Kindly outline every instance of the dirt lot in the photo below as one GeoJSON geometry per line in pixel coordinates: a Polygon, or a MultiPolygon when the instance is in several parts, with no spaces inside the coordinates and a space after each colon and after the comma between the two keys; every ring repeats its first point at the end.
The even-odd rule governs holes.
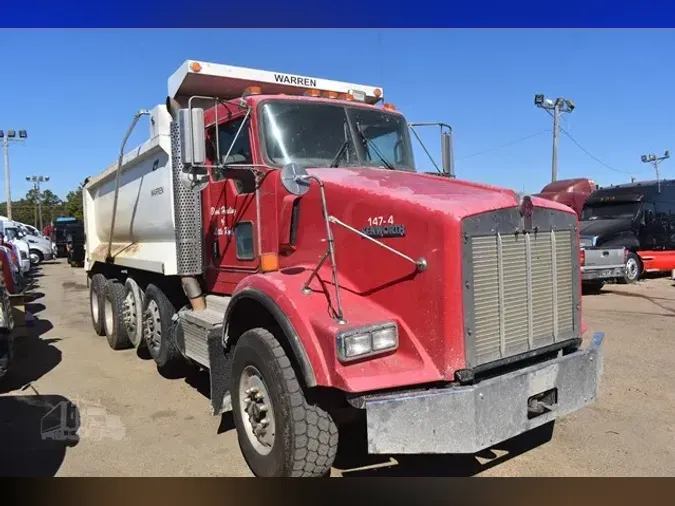
{"type": "MultiPolygon", "coordinates": [[[[28,307],[37,319],[31,334],[18,340],[15,372],[0,388],[0,440],[4,446],[0,454],[0,475],[113,476],[247,476],[251,475],[240,453],[230,416],[216,417],[209,415],[206,377],[198,372],[189,378],[169,379],[159,376],[152,361],[138,357],[135,351],[114,352],[91,329],[85,273],[62,262],[44,265],[37,275],[36,299],[28,307]],[[69,406],[76,406],[86,423],[77,441],[43,440],[40,433],[69,406]]],[[[556,422],[551,441],[545,432],[517,438],[480,456],[370,458],[359,454],[338,462],[335,476],[399,475],[404,476],[445,476],[468,475],[493,476],[675,476],[675,286],[668,278],[649,279],[634,286],[608,286],[601,294],[584,296],[584,317],[591,330],[606,331],[605,374],[598,403],[556,422]]]]}

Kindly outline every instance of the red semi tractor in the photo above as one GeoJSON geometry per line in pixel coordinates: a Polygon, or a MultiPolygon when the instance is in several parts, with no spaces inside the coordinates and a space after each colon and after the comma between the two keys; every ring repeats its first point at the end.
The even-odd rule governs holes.
{"type": "Polygon", "coordinates": [[[126,135],[118,162],[85,183],[84,202],[91,312],[94,329],[114,349],[144,345],[161,369],[189,362],[210,371],[212,412],[217,415],[232,409],[242,454],[256,476],[324,476],[331,470],[343,421],[364,413],[369,453],[474,453],[584,407],[596,398],[603,362],[603,334],[597,334],[582,349],[578,223],[576,215],[564,205],[538,198],[519,198],[512,191],[449,178],[452,157],[449,133],[441,124],[444,174],[427,175],[416,172],[409,123],[392,105],[382,103],[382,88],[189,60],[169,78],[167,104],[137,112],[131,128],[141,116],[150,115],[150,140],[125,156],[126,135]]]}

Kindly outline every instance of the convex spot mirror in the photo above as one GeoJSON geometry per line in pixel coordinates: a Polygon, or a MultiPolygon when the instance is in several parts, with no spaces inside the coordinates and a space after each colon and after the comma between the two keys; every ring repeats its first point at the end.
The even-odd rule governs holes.
{"type": "Polygon", "coordinates": [[[280,171],[280,175],[281,183],[288,192],[294,195],[301,196],[307,193],[310,187],[310,176],[305,167],[295,163],[289,163],[282,167],[280,171]]]}

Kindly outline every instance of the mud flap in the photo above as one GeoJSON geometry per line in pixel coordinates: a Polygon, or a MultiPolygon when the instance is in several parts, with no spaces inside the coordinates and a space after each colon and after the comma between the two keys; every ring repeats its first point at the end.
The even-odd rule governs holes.
{"type": "Polygon", "coordinates": [[[211,410],[213,415],[219,415],[226,412],[231,411],[232,407],[230,391],[232,355],[231,353],[226,353],[222,344],[222,332],[211,332],[207,340],[210,368],[209,366],[211,410]]]}

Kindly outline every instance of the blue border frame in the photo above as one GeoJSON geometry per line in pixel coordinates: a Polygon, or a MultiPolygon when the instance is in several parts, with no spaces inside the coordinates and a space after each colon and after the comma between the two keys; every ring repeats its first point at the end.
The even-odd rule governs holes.
{"type": "Polygon", "coordinates": [[[361,2],[312,2],[305,0],[259,0],[255,2],[204,0],[200,3],[171,0],[160,2],[149,0],[120,0],[104,3],[70,4],[41,0],[30,2],[11,1],[3,7],[0,19],[0,27],[47,28],[322,28],[350,27],[355,28],[552,28],[642,28],[675,27],[675,4],[666,0],[643,0],[638,3],[623,3],[606,0],[571,0],[547,3],[530,0],[511,1],[495,0],[466,0],[462,1],[442,0],[417,0],[400,4],[391,0],[365,0],[361,2]]]}

